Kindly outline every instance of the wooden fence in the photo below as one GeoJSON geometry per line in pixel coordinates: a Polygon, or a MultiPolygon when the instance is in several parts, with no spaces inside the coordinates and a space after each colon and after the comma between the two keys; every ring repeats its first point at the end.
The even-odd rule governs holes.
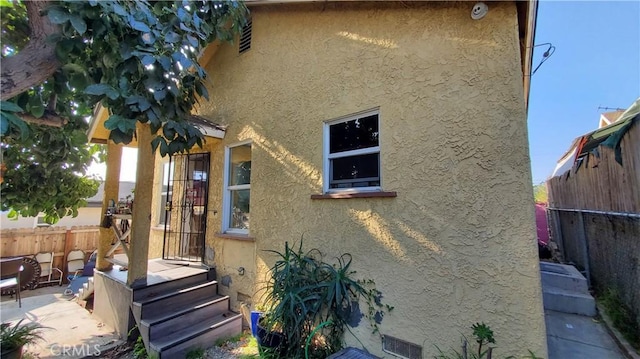
{"type": "Polygon", "coordinates": [[[99,240],[99,226],[84,226],[70,228],[62,227],[45,227],[25,229],[9,229],[0,231],[1,248],[0,249],[0,257],[28,256],[32,256],[40,252],[54,252],[54,257],[53,266],[63,271],[66,277],[67,271],[66,259],[69,252],[78,249],[85,251],[85,260],[97,248],[99,240]]]}
{"type": "Polygon", "coordinates": [[[580,167],[576,167],[561,176],[552,178],[547,181],[549,204],[550,227],[553,241],[556,242],[566,262],[571,262],[584,271],[598,293],[608,289],[613,289],[619,293],[625,304],[631,308],[640,326],[640,319],[640,256],[640,121],[636,120],[634,124],[623,137],[621,143],[621,164],[615,160],[615,153],[613,149],[600,145],[598,149],[599,156],[590,153],[580,167]]]}
{"type": "Polygon", "coordinates": [[[633,213],[640,213],[640,121],[635,121],[634,125],[626,133],[621,142],[622,165],[615,160],[615,150],[602,145],[598,147],[599,156],[588,154],[580,166],[576,166],[565,174],[549,179],[547,183],[549,202],[549,207],[571,209],[588,209],[606,211],[633,213]]]}

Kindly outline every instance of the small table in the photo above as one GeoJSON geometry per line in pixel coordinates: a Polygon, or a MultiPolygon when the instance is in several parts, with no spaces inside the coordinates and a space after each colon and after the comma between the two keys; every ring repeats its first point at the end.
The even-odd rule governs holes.
{"type": "Polygon", "coordinates": [[[116,250],[121,245],[127,256],[129,259],[129,251],[128,244],[130,240],[132,214],[111,214],[112,220],[111,227],[115,234],[116,238],[115,242],[110,249],[106,254],[105,257],[111,256],[116,250]]]}

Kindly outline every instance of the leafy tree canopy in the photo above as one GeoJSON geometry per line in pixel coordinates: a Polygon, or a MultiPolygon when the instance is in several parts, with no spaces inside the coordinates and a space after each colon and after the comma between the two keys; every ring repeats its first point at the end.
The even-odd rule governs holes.
{"type": "Polygon", "coordinates": [[[548,194],[547,190],[546,183],[543,182],[541,183],[533,186],[534,194],[534,198],[536,203],[548,203],[548,194]]]}
{"type": "Polygon", "coordinates": [[[148,123],[155,137],[150,146],[164,155],[186,152],[196,144],[201,145],[203,137],[199,130],[187,121],[199,98],[208,99],[205,71],[198,62],[198,57],[209,43],[215,40],[230,41],[244,23],[247,11],[243,3],[234,1],[52,1],[24,2],[0,0],[2,29],[2,64],[0,118],[3,163],[6,167],[2,188],[2,209],[12,209],[25,216],[44,211],[51,223],[64,215],[76,213],[82,199],[95,193],[96,184],[83,178],[89,161],[96,150],[86,146],[86,119],[98,104],[108,108],[110,115],[105,124],[110,133],[110,139],[117,143],[130,143],[134,137],[137,122],[148,123]],[[45,127],[52,124],[60,128],[45,127]]]}

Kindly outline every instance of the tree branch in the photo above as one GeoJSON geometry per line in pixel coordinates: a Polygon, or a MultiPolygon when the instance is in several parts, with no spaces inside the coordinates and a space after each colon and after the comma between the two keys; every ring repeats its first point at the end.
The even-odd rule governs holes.
{"type": "Polygon", "coordinates": [[[52,111],[46,110],[44,115],[38,119],[30,114],[26,113],[17,113],[16,115],[26,122],[33,124],[40,125],[44,125],[52,127],[61,127],[68,122],[67,119],[61,117],[52,111]]]}
{"type": "Polygon", "coordinates": [[[4,101],[23,92],[32,87],[40,84],[53,75],[61,65],[55,55],[55,45],[47,43],[47,36],[57,32],[57,27],[49,21],[48,16],[42,16],[41,12],[49,5],[49,1],[44,0],[26,1],[27,14],[31,31],[31,38],[28,44],[18,54],[3,59],[0,80],[0,95],[4,101]]]}

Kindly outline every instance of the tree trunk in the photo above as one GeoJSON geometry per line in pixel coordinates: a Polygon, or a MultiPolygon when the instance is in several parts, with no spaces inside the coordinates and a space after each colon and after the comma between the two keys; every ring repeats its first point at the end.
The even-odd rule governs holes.
{"type": "Polygon", "coordinates": [[[26,1],[27,14],[31,31],[31,37],[29,43],[17,54],[3,59],[0,86],[1,99],[7,100],[29,89],[42,83],[54,74],[57,69],[61,66],[55,55],[55,45],[47,43],[47,36],[57,32],[57,27],[49,21],[48,16],[42,16],[41,12],[49,5],[49,1],[42,0],[26,1]]]}

